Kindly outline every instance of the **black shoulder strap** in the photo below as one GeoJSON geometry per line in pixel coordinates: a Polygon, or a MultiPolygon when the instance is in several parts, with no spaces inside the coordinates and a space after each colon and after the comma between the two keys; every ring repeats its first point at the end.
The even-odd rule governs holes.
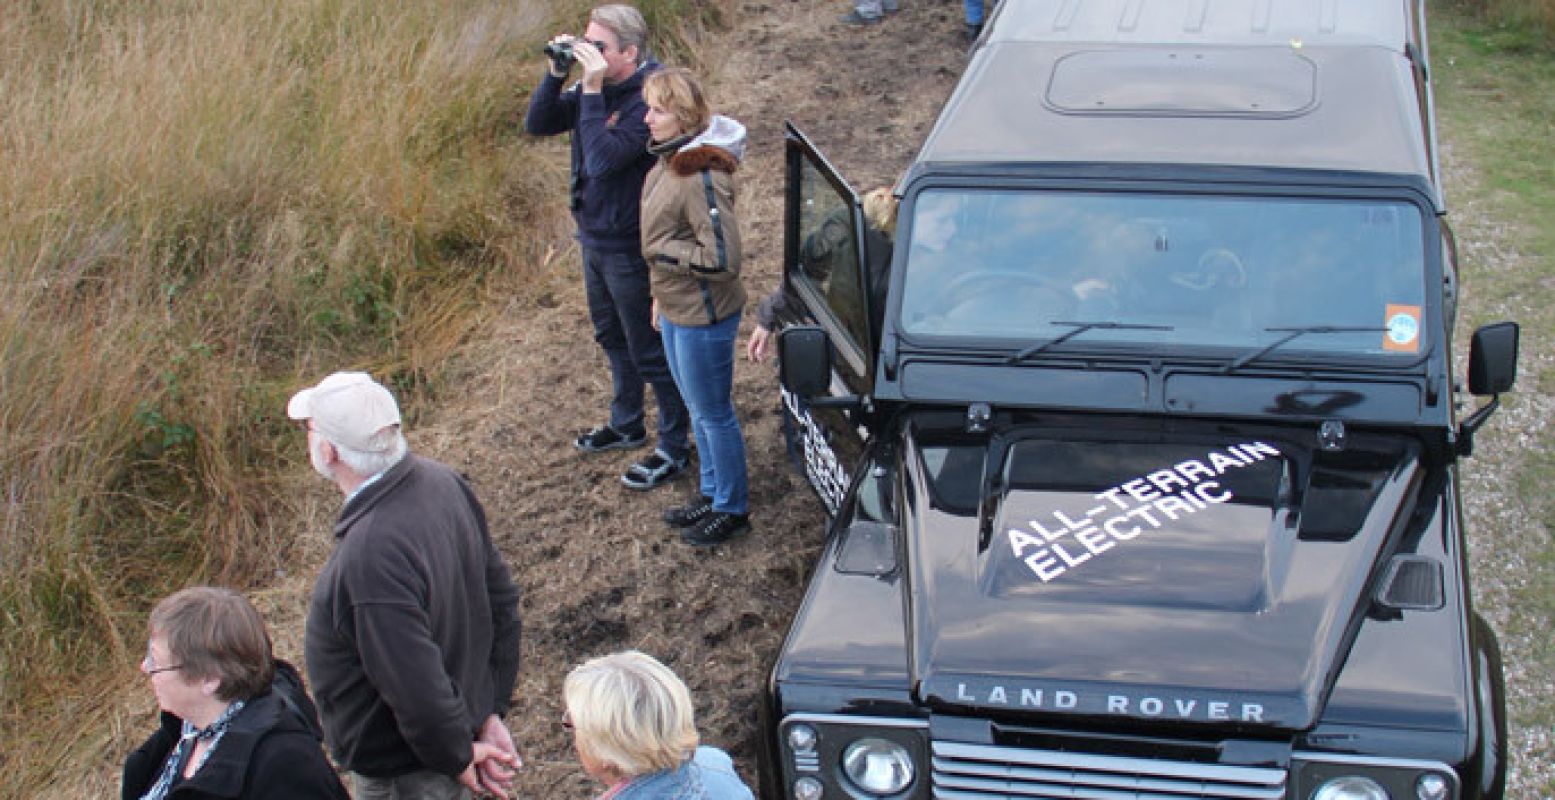
{"type": "Polygon", "coordinates": [[[714,234],[717,258],[717,268],[709,271],[727,271],[727,256],[725,238],[709,168],[703,169],[701,173],[710,219],[714,234]]]}

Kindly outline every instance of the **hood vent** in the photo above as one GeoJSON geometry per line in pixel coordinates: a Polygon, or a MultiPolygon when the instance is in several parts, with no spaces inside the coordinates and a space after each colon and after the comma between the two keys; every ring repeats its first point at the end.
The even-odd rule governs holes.
{"type": "Polygon", "coordinates": [[[886,523],[862,520],[856,520],[850,524],[844,533],[835,568],[842,573],[882,577],[896,572],[896,546],[897,530],[895,526],[886,523]]]}
{"type": "Polygon", "coordinates": [[[1378,604],[1392,610],[1432,611],[1441,609],[1444,605],[1444,581],[1441,565],[1432,558],[1416,555],[1396,555],[1390,560],[1375,599],[1378,604]]]}

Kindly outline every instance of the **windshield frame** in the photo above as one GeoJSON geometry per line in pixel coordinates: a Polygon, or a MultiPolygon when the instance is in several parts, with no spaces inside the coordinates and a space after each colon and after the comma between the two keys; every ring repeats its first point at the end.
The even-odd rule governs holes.
{"type": "MultiPolygon", "coordinates": [[[[1127,194],[1183,197],[1195,200],[1262,198],[1277,202],[1375,202],[1412,208],[1419,218],[1419,275],[1418,336],[1414,352],[1367,353],[1356,350],[1322,349],[1322,335],[1297,337],[1259,354],[1251,368],[1310,367],[1412,372],[1448,344],[1450,335],[1443,324],[1444,229],[1428,187],[1412,177],[1267,169],[1243,170],[1219,168],[1159,168],[1160,178],[1117,177],[1121,168],[1096,165],[1078,171],[1080,176],[1024,177],[1025,171],[1041,176],[1056,165],[978,165],[963,175],[917,171],[905,188],[886,315],[889,334],[904,351],[963,353],[1009,357],[1038,345],[1038,356],[1020,361],[1025,364],[1080,357],[1137,361],[1141,359],[1224,365],[1263,349],[1282,334],[1265,332],[1266,339],[1225,344],[1124,341],[1086,331],[1074,336],[1074,328],[1097,320],[1084,317],[1053,318],[1053,336],[938,333],[915,329],[903,319],[908,263],[911,259],[920,202],[927,192],[1035,192],[1083,195],[1127,194]],[[1062,343],[1041,347],[1067,335],[1062,343]]],[[[1100,330],[1116,330],[1141,321],[1122,314],[1105,320],[1123,325],[1097,326],[1100,330]]],[[[1289,331],[1289,325],[1264,326],[1289,331]]]]}

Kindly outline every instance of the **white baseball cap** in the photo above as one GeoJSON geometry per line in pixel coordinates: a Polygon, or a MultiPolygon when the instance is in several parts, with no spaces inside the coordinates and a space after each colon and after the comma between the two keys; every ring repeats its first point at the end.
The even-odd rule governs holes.
{"type": "Polygon", "coordinates": [[[384,428],[402,423],[396,401],[390,392],[365,372],[338,372],[328,376],[315,386],[299,391],[290,398],[286,412],[292,420],[313,420],[315,430],[332,442],[362,452],[377,452],[387,449],[389,444],[375,438],[384,428]]]}

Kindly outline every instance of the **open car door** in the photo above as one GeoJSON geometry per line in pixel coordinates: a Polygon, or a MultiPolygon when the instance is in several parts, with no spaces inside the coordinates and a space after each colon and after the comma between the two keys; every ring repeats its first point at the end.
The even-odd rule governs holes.
{"type": "MultiPolygon", "coordinates": [[[[872,285],[862,207],[857,193],[797,127],[786,122],[786,186],[784,260],[784,289],[792,323],[819,328],[829,342],[832,355],[829,394],[834,397],[868,398],[872,391],[879,334],[879,306],[884,287],[872,285]]],[[[791,452],[832,515],[845,496],[864,444],[864,433],[855,416],[867,412],[867,402],[831,406],[818,396],[811,403],[784,388],[785,425],[791,452]]]]}

